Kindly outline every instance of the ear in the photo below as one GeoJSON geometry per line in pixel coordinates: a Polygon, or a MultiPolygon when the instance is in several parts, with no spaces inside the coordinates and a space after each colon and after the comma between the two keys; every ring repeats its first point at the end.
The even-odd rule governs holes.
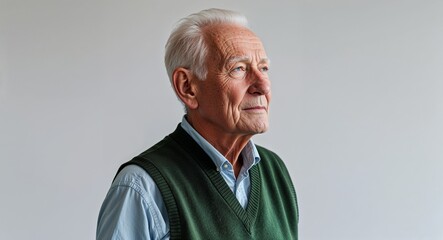
{"type": "Polygon", "coordinates": [[[198,106],[198,102],[195,95],[195,87],[193,83],[193,81],[198,81],[198,79],[194,78],[194,77],[190,70],[183,68],[178,68],[173,72],[172,79],[173,77],[172,82],[176,94],[186,106],[189,109],[196,109],[198,106]]]}

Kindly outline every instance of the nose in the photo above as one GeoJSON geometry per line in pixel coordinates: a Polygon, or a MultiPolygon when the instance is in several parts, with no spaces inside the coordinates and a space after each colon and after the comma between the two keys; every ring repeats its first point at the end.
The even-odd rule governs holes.
{"type": "Polygon", "coordinates": [[[266,72],[262,72],[256,69],[252,72],[251,80],[251,84],[248,90],[249,93],[255,95],[264,95],[268,94],[271,90],[271,86],[270,81],[266,72]]]}

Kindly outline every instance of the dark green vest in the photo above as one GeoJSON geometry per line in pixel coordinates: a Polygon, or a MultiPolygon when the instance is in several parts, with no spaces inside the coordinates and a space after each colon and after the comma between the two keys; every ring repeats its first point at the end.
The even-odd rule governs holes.
{"type": "Polygon", "coordinates": [[[247,209],[243,209],[207,154],[198,145],[179,125],[174,132],[146,151],[120,167],[119,171],[124,167],[130,164],[135,164],[145,169],[156,183],[161,193],[168,212],[171,239],[190,239],[194,240],[203,239],[219,239],[228,240],[237,239],[286,239],[297,239],[298,211],[296,194],[288,172],[280,158],[274,153],[261,147],[257,146],[261,159],[259,163],[250,169],[251,187],[247,209]]]}

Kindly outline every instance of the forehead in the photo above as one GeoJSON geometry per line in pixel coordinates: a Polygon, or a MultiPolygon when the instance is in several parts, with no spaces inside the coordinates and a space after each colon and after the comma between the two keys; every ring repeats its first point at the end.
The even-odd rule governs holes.
{"type": "Polygon", "coordinates": [[[244,27],[235,25],[219,24],[221,25],[216,25],[208,26],[205,30],[206,37],[210,46],[210,50],[212,57],[216,57],[212,54],[215,54],[224,59],[235,57],[241,57],[245,56],[253,58],[256,57],[265,58],[266,54],[262,43],[258,37],[250,30],[244,27]]]}

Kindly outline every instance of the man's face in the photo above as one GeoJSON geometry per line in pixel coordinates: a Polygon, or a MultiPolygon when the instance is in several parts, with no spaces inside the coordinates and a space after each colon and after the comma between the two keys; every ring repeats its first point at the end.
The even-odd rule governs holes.
{"type": "Polygon", "coordinates": [[[205,29],[206,39],[209,44],[209,50],[207,62],[208,73],[207,78],[202,81],[196,81],[196,98],[198,102],[197,114],[198,122],[202,128],[211,132],[229,134],[236,136],[257,134],[266,131],[268,127],[268,117],[269,103],[271,98],[270,85],[267,72],[269,64],[264,48],[259,38],[248,29],[233,25],[218,25],[205,29]]]}

